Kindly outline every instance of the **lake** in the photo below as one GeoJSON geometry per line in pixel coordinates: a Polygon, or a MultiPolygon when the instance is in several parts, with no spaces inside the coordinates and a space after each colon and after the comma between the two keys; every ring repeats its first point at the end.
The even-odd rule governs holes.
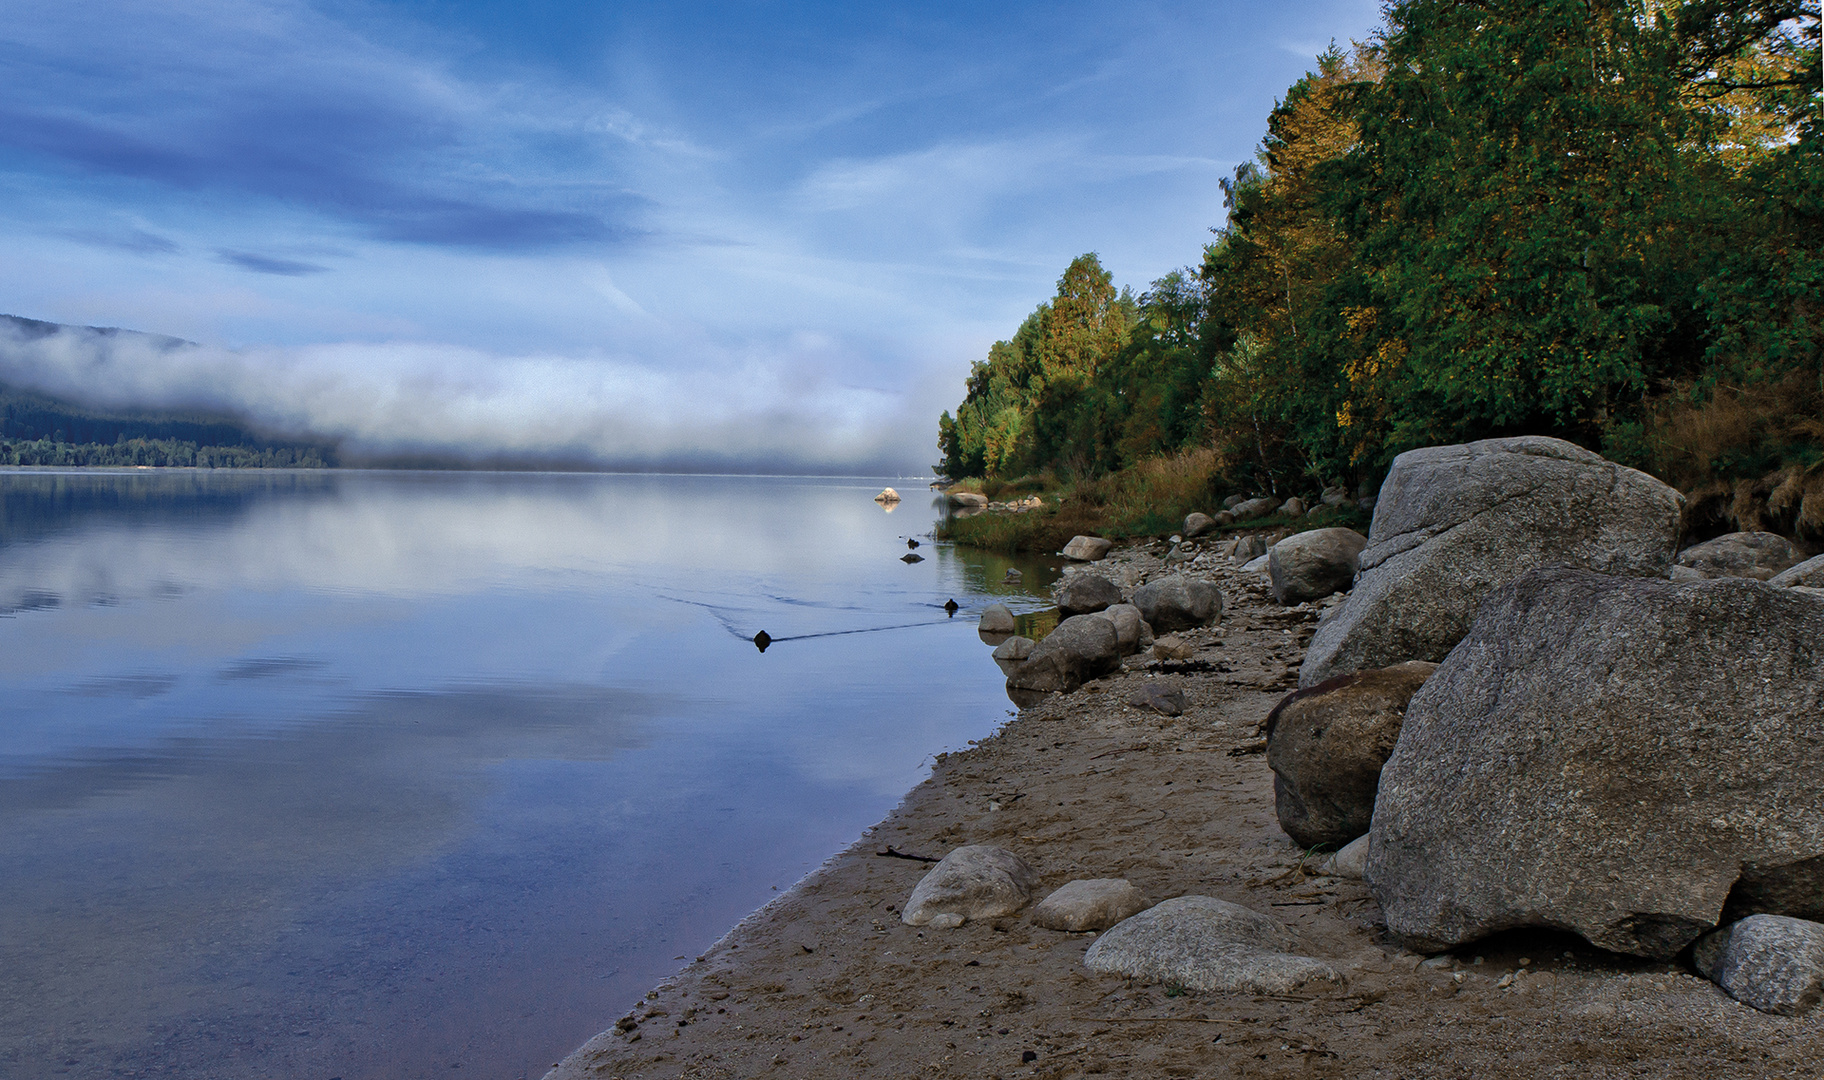
{"type": "Polygon", "coordinates": [[[925,775],[934,754],[989,735],[1010,714],[1001,675],[975,631],[975,614],[997,598],[1024,612],[1042,609],[1057,561],[1012,561],[930,542],[941,507],[922,483],[877,479],[454,473],[0,470],[0,1077],[537,1077],[745,916],[856,838],[925,775]],[[871,497],[888,483],[907,497],[891,514],[871,497]],[[1025,589],[999,584],[1009,565],[1023,570],[1025,589]],[[912,537],[924,562],[903,563],[912,537]]]}

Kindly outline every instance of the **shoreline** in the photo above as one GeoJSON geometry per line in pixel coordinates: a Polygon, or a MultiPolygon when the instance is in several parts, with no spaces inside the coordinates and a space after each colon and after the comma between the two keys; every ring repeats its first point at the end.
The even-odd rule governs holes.
{"type": "MultiPolygon", "coordinates": [[[[1291,686],[1322,605],[1281,608],[1266,595],[1264,576],[1243,572],[1225,557],[1204,555],[1193,569],[1221,584],[1229,607],[1218,626],[1185,634],[1197,650],[1180,679],[1190,706],[1171,718],[1125,704],[1127,696],[1153,674],[1144,658],[1130,658],[1121,672],[1026,709],[972,748],[939,757],[931,774],[884,819],[648,993],[634,1009],[553,1068],[546,1079],[927,1076],[946,1078],[1120,1076],[1455,1077],[1479,1075],[1750,1078],[1811,1075],[1824,1051],[1824,1016],[1772,1017],[1736,1003],[1687,968],[1603,953],[1567,933],[1516,930],[1429,962],[1388,937],[1366,885],[1316,873],[1317,862],[1279,831],[1259,723],[1291,686]],[[944,931],[903,925],[897,911],[929,864],[881,855],[886,848],[934,858],[967,843],[996,843],[1022,856],[1041,875],[1035,901],[1072,878],[1128,877],[1155,902],[1179,895],[1208,894],[1271,914],[1299,935],[1303,951],[1343,971],[1346,984],[1331,992],[1287,998],[1195,993],[1087,971],[1080,960],[1096,935],[1039,930],[1022,914],[944,931]]],[[[1130,545],[1089,568],[1129,587],[1166,572],[1152,545],[1130,545]]]]}

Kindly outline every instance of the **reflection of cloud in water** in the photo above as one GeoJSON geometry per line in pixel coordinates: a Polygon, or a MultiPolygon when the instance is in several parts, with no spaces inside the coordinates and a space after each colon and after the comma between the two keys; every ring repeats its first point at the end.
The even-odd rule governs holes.
{"type": "Polygon", "coordinates": [[[306,674],[320,671],[328,667],[327,661],[316,658],[294,657],[272,657],[268,658],[250,658],[237,661],[225,668],[217,677],[224,681],[264,679],[306,674]]]}
{"type": "Polygon", "coordinates": [[[472,686],[439,692],[367,694],[346,709],[266,738],[200,733],[163,742],[156,750],[114,754],[99,749],[0,784],[0,1014],[10,1018],[0,1041],[0,1062],[22,1048],[8,1045],[85,1020],[84,1037],[113,1045],[144,1032],[145,1024],[204,1005],[222,991],[196,970],[267,946],[298,904],[374,881],[430,858],[469,834],[474,806],[491,791],[487,769],[510,759],[601,760],[639,744],[660,703],[641,695],[593,687],[472,686]]]}
{"type": "Polygon", "coordinates": [[[63,691],[74,696],[91,697],[122,697],[138,700],[160,696],[170,691],[177,681],[175,676],[163,674],[132,674],[128,675],[100,677],[85,680],[63,691]]]}

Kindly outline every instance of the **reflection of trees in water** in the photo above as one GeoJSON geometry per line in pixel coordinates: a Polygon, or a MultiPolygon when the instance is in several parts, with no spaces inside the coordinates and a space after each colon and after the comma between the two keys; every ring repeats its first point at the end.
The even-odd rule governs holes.
{"type": "Polygon", "coordinates": [[[22,543],[93,525],[144,524],[180,519],[203,522],[229,520],[270,499],[321,496],[334,494],[340,478],[323,472],[186,470],[181,472],[111,473],[107,472],[0,472],[0,546],[22,543]]]}

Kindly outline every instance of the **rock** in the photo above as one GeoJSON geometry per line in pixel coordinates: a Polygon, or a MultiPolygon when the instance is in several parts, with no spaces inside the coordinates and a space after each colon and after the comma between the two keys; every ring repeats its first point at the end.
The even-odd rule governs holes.
{"type": "Polygon", "coordinates": [[[1233,523],[1235,519],[1234,514],[1228,510],[1224,510],[1212,515],[1213,527],[1222,527],[1233,523]]]}
{"type": "Polygon", "coordinates": [[[989,500],[985,495],[969,492],[947,492],[947,500],[951,506],[980,509],[988,506],[989,500]]]}
{"type": "Polygon", "coordinates": [[[953,849],[920,880],[904,906],[901,920],[908,925],[946,929],[959,926],[971,919],[981,920],[1014,914],[1027,905],[1038,875],[1019,857],[1004,849],[989,845],[969,845],[953,849]]]}
{"type": "Polygon", "coordinates": [[[1381,772],[1398,739],[1408,702],[1439,666],[1422,660],[1340,676],[1313,687],[1299,690],[1283,698],[1266,718],[1267,762],[1274,773],[1276,812],[1282,828],[1299,846],[1340,845],[1369,832],[1381,772]]]}
{"type": "Polygon", "coordinates": [[[1268,567],[1274,597],[1279,603],[1288,605],[1321,598],[1349,588],[1353,584],[1361,551],[1367,545],[1367,538],[1348,528],[1327,528],[1298,533],[1280,541],[1270,549],[1268,567]]]}
{"type": "Polygon", "coordinates": [[[902,500],[898,492],[891,487],[887,487],[880,493],[874,497],[874,501],[885,503],[896,503],[902,500]]]}
{"type": "Polygon", "coordinates": [[[1395,750],[1381,771],[1367,876],[1391,930],[1431,952],[1516,926],[1547,926],[1575,931],[1603,949],[1665,959],[1729,916],[1759,913],[1824,918],[1824,795],[1813,766],[1824,759],[1824,600],[1754,581],[1731,578],[1682,585],[1558,567],[1536,570],[1488,597],[1468,634],[1410,702],[1395,750]]]}
{"type": "Polygon", "coordinates": [[[1694,581],[1710,580],[1710,576],[1702,571],[1688,566],[1673,565],[1668,572],[1668,579],[1675,582],[1684,583],[1694,581]]]}
{"type": "Polygon", "coordinates": [[[1122,602],[1121,588],[1111,581],[1096,574],[1082,573],[1067,578],[1059,584],[1056,595],[1059,610],[1065,616],[1093,613],[1122,602]]]}
{"type": "Polygon", "coordinates": [[[1210,582],[1180,575],[1174,575],[1147,583],[1134,591],[1133,602],[1146,622],[1157,632],[1191,628],[1211,624],[1220,619],[1224,606],[1224,598],[1217,586],[1210,582]]]}
{"type": "Polygon", "coordinates": [[[1711,578],[1729,576],[1768,580],[1800,562],[1801,556],[1788,539],[1768,532],[1736,532],[1688,547],[1679,553],[1675,561],[1677,566],[1691,568],[1711,578]]]}
{"type": "Polygon", "coordinates": [[[1658,480],[1561,440],[1528,436],[1412,450],[1397,457],[1383,486],[1357,579],[1341,611],[1318,627],[1300,672],[1300,686],[1312,686],[1336,674],[1414,659],[1440,661],[1466,632],[1479,604],[1491,591],[1535,567],[1561,564],[1620,574],[1665,578],[1678,533],[1683,496],[1658,480]]]}
{"type": "Polygon", "coordinates": [[[1268,574],[1270,569],[1270,554],[1263,554],[1246,562],[1241,569],[1245,571],[1263,574],[1268,574]]]}
{"type": "Polygon", "coordinates": [[[1194,538],[1202,535],[1216,527],[1216,522],[1211,516],[1197,512],[1193,512],[1186,517],[1183,526],[1183,535],[1188,538],[1194,538]]]}
{"type": "Polygon", "coordinates": [[[1304,516],[1306,509],[1305,502],[1295,496],[1288,499],[1278,507],[1278,513],[1286,516],[1295,518],[1304,516]]]}
{"type": "Polygon", "coordinates": [[[1246,562],[1268,553],[1269,545],[1267,538],[1264,534],[1252,534],[1238,539],[1234,548],[1230,554],[1239,561],[1246,562]]]}
{"type": "Polygon", "coordinates": [[[1149,680],[1127,697],[1127,703],[1133,707],[1151,709],[1167,716],[1181,716],[1187,707],[1187,700],[1182,686],[1176,679],[1164,678],[1149,680]]]}
{"type": "Polygon", "coordinates": [[[1824,555],[1819,555],[1799,563],[1781,572],[1770,579],[1770,584],[1782,587],[1797,587],[1824,588],[1824,555]]]}
{"type": "Polygon", "coordinates": [[[1140,650],[1142,637],[1150,635],[1139,609],[1132,604],[1116,603],[1096,613],[1101,617],[1109,620],[1116,627],[1118,646],[1122,655],[1130,655],[1140,650]]]}
{"type": "Polygon", "coordinates": [[[989,606],[983,611],[978,624],[978,632],[985,634],[1013,634],[1018,628],[1013,612],[1005,605],[996,603],[989,606]]]}
{"type": "Polygon", "coordinates": [[[1196,550],[1194,544],[1180,543],[1174,545],[1164,558],[1164,561],[1168,567],[1178,565],[1192,561],[1196,556],[1196,550]]]}
{"type": "Polygon", "coordinates": [[[1774,915],[1754,915],[1707,935],[1693,949],[1693,963],[1699,972],[1722,987],[1731,997],[1764,1012],[1793,1016],[1809,1013],[1824,999],[1824,924],[1774,915]]]}
{"type": "Polygon", "coordinates": [[[1360,498],[1357,502],[1358,507],[1365,511],[1372,511],[1377,503],[1377,496],[1371,495],[1360,498]]]}
{"type": "Polygon", "coordinates": [[[1117,630],[1112,621],[1093,614],[1067,617],[1031,651],[1027,659],[1010,673],[1007,682],[1009,696],[1022,705],[1034,702],[1047,693],[1073,690],[1084,682],[1119,669],[1121,660],[1117,630]]]}
{"type": "Polygon", "coordinates": [[[1332,486],[1327,488],[1321,493],[1320,500],[1325,506],[1334,507],[1346,507],[1354,504],[1354,500],[1350,499],[1346,490],[1339,486],[1332,486]]]}
{"type": "Polygon", "coordinates": [[[1032,923],[1043,928],[1071,932],[1100,931],[1146,909],[1149,905],[1143,893],[1125,879],[1079,879],[1067,883],[1041,901],[1031,915],[1032,923]]]}
{"type": "Polygon", "coordinates": [[[1003,578],[1003,583],[1008,584],[1020,584],[1024,577],[1019,569],[1009,567],[1003,578]]]}
{"type": "Polygon", "coordinates": [[[1335,876],[1359,881],[1364,878],[1370,847],[1370,836],[1364,835],[1346,844],[1327,860],[1320,869],[1325,873],[1335,876]]]}
{"type": "Polygon", "coordinates": [[[1273,513],[1280,505],[1279,500],[1263,497],[1241,502],[1229,508],[1236,521],[1243,521],[1267,515],[1273,513]]]}
{"type": "Polygon", "coordinates": [[[1032,639],[1020,636],[1012,636],[1001,642],[995,649],[992,656],[1005,675],[1010,675],[1025,660],[1029,657],[1036,644],[1032,639]]]}
{"type": "Polygon", "coordinates": [[[1192,645],[1176,635],[1167,635],[1157,639],[1152,647],[1154,656],[1160,660],[1175,661],[1190,660],[1193,656],[1195,651],[1192,645]]]}
{"type": "Polygon", "coordinates": [[[909,553],[900,557],[900,560],[908,564],[912,564],[924,561],[923,557],[914,553],[909,553]]]}
{"type": "Polygon", "coordinates": [[[1225,511],[1233,511],[1236,506],[1246,501],[1246,497],[1238,494],[1227,496],[1222,504],[1225,511]]]}
{"type": "Polygon", "coordinates": [[[1315,984],[1341,984],[1341,976],[1327,964],[1284,951],[1294,947],[1292,935],[1274,920],[1242,906],[1195,894],[1165,901],[1120,923],[1098,938],[1085,955],[1085,964],[1091,971],[1123,975],[1199,991],[1287,995],[1315,984]]]}
{"type": "Polygon", "coordinates": [[[1078,535],[1072,538],[1060,553],[1067,558],[1079,561],[1097,561],[1105,557],[1112,547],[1112,542],[1103,538],[1078,535]]]}

